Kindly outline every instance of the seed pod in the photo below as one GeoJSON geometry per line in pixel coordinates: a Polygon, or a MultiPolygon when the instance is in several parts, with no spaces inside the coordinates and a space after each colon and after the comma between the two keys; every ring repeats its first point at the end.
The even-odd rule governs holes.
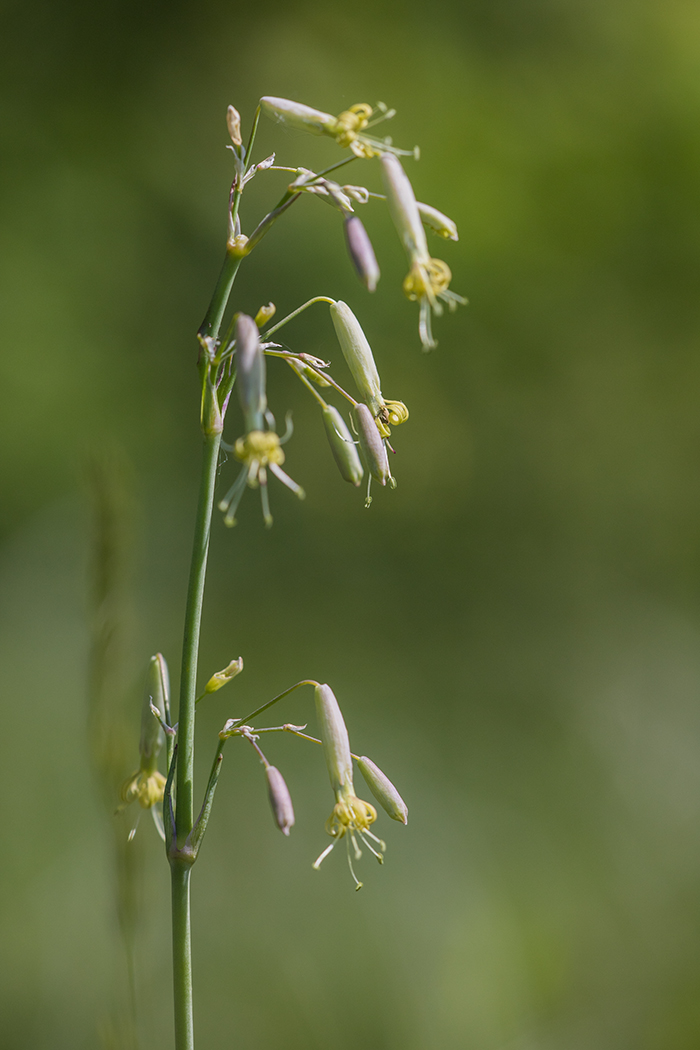
{"type": "Polygon", "coordinates": [[[375,290],[380,277],[380,271],[371,241],[361,220],[355,215],[346,216],[344,225],[347,249],[360,280],[370,293],[375,290]]]}
{"type": "Polygon", "coordinates": [[[353,409],[355,417],[360,447],[365,458],[366,464],[372,476],[383,486],[391,480],[391,476],[386,449],[375,422],[369,410],[366,405],[359,403],[353,409]]]}
{"type": "Polygon", "coordinates": [[[326,683],[315,687],[315,705],[320,734],[329,775],[334,792],[346,786],[353,792],[352,763],[347,730],[337,701],[330,687],[326,683]]]}
{"type": "Polygon", "coordinates": [[[273,766],[267,766],[265,770],[271,807],[276,824],[285,836],[289,836],[290,828],[295,824],[295,818],[292,801],[285,780],[277,768],[273,766]]]}
{"type": "Polygon", "coordinates": [[[358,766],[370,790],[375,798],[390,817],[402,823],[407,824],[408,809],[405,803],[392,783],[380,769],[368,757],[362,757],[357,760],[358,766]]]}
{"type": "Polygon", "coordinates": [[[382,153],[381,158],[382,170],[390,213],[395,226],[406,251],[410,257],[417,256],[429,259],[427,240],[411,183],[397,157],[390,153],[382,153]]]}
{"type": "Polygon", "coordinates": [[[322,409],[323,422],[333,456],[343,479],[356,486],[360,485],[364,473],[354,441],[339,411],[333,405],[327,405],[322,409]]]}
{"type": "Polygon", "coordinates": [[[379,376],[370,345],[359,322],[350,308],[343,301],[337,301],[329,307],[337,337],[344,357],[352,374],[363,401],[368,405],[372,415],[376,417],[384,406],[384,399],[382,395],[379,376]]]}
{"type": "Polygon", "coordinates": [[[141,757],[141,770],[155,771],[157,758],[163,743],[164,735],[159,723],[151,710],[151,703],[157,709],[161,719],[165,718],[166,706],[169,702],[169,679],[167,665],[163,656],[159,653],[151,658],[148,671],[146,692],[142,709],[141,732],[139,748],[141,757]]]}
{"type": "Polygon", "coordinates": [[[246,432],[262,431],[264,414],[267,408],[265,359],[260,347],[259,330],[254,320],[246,314],[238,314],[236,321],[236,351],[237,389],[244,416],[246,432]]]}
{"type": "Polygon", "coordinates": [[[458,241],[458,234],[455,222],[438,210],[432,206],[417,202],[417,207],[423,223],[428,226],[445,239],[450,239],[454,241],[458,241]]]}
{"type": "Polygon", "coordinates": [[[268,116],[280,121],[288,126],[315,134],[321,134],[337,125],[336,117],[294,101],[276,97],[267,96],[260,99],[260,103],[263,110],[268,116]]]}

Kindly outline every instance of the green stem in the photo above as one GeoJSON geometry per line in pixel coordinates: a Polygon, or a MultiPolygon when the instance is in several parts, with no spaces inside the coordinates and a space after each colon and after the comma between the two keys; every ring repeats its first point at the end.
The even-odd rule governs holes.
{"type": "Polygon", "coordinates": [[[234,255],[231,249],[227,247],[226,256],[207,312],[198,332],[198,336],[217,338],[232,286],[242,259],[241,256],[234,255]]]}
{"type": "Polygon", "coordinates": [[[193,776],[196,685],[201,619],[216,476],[221,434],[213,434],[205,436],[205,442],[185,619],[178,721],[178,745],[176,811],[177,846],[182,847],[193,826],[193,776]]]}
{"type": "Polygon", "coordinates": [[[206,434],[185,618],[179,707],[176,810],[176,838],[169,848],[172,880],[172,916],[174,1007],[176,1050],[194,1050],[189,889],[191,861],[176,853],[184,846],[193,826],[193,792],[195,705],[199,641],[215,484],[221,434],[206,434]]]}
{"type": "Polygon", "coordinates": [[[175,1050],[194,1050],[194,1035],[192,997],[192,977],[190,923],[190,865],[181,863],[171,863],[172,895],[173,967],[173,977],[175,1012],[175,1050]]]}

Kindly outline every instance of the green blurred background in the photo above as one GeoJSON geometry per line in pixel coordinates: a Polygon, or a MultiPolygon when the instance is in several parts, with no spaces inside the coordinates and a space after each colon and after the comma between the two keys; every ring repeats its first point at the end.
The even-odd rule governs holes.
{"type": "MultiPolygon", "coordinates": [[[[285,369],[270,367],[270,402],[279,419],[292,407],[297,422],[286,465],[309,494],[303,505],[273,486],[274,529],[264,531],[255,494],[246,494],[236,531],[215,522],[202,656],[203,676],[243,654],[245,675],[206,703],[197,737],[204,776],[219,725],[307,675],[334,685],[358,752],[371,755],[400,786],[412,814],[407,830],[380,818],[389,849],[383,870],[363,857],[364,891],[355,895],[341,854],[313,873],[331,800],[321,753],[285,736],[268,743],[294,794],[298,820],[289,842],[273,829],[259,767],[243,745],[229,744],[217,805],[194,881],[197,1045],[289,1050],[690,1050],[700,1045],[700,444],[697,286],[700,266],[700,9],[690,0],[450,0],[339,4],[30,1],[4,0],[1,123],[2,282],[0,641],[4,686],[2,744],[2,1045],[23,1050],[124,1046],[124,963],[115,907],[113,800],[102,801],[90,763],[86,725],[91,529],[88,463],[109,453],[126,494],[123,693],[114,686],[115,706],[132,716],[123,776],[135,765],[140,695],[147,658],[160,648],[176,673],[199,458],[194,337],[221,264],[231,164],[224,117],[233,102],[248,125],[260,94],[288,96],[335,113],[355,102],[383,100],[399,110],[390,130],[397,144],[422,146],[421,162],[406,162],[418,194],[458,220],[460,244],[433,243],[471,305],[437,324],[438,351],[420,354],[416,310],[400,293],[406,263],[382,204],[362,210],[384,273],[375,296],[365,294],[346,260],[338,215],[311,198],[300,201],[242,268],[234,303],[251,314],[271,298],[284,313],[315,293],[344,298],[357,311],[376,350],[386,395],[408,403],[412,420],[396,433],[398,491],[378,494],[370,513],[334,469],[313,403],[285,369]]],[[[158,1050],[171,1046],[167,867],[150,821],[143,821],[133,847],[140,1044],[158,1050]]],[[[335,144],[266,124],[261,128],[258,159],[276,148],[279,163],[319,166],[338,159],[335,144]]],[[[284,331],[290,347],[338,360],[328,313],[319,306],[284,331]]],[[[284,175],[257,178],[244,199],[244,231],[280,196],[284,175]]],[[[310,696],[296,693],[279,719],[312,723],[310,696]]],[[[380,189],[377,163],[357,162],[346,177],[380,189]]]]}

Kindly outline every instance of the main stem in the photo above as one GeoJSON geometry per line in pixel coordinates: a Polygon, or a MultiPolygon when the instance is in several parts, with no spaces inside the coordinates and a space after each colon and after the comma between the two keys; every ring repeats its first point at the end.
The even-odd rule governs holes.
{"type": "Polygon", "coordinates": [[[190,918],[190,885],[191,865],[171,863],[172,904],[173,958],[175,1040],[176,1050],[193,1050],[194,1044],[190,918]]]}
{"type": "MultiPolygon", "coordinates": [[[[218,458],[221,434],[207,434],[205,441],[186,609],[183,645],[179,710],[176,809],[176,845],[178,850],[182,850],[193,828],[193,772],[196,687],[201,620],[218,458]]],[[[181,856],[171,857],[173,962],[176,1050],[194,1050],[189,888],[191,865],[181,856]]]]}

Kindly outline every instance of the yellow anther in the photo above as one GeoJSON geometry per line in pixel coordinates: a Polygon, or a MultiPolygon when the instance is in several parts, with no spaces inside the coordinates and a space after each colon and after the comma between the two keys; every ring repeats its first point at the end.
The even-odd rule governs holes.
{"type": "Polygon", "coordinates": [[[120,791],[122,800],[126,805],[137,800],[142,808],[149,809],[163,800],[166,778],[158,771],[147,774],[140,770],[127,779],[120,791]]]}
{"type": "Polygon", "coordinates": [[[326,831],[332,838],[342,838],[347,832],[364,831],[377,819],[376,809],[370,804],[353,795],[347,795],[342,800],[337,802],[326,824],[326,831]]]}
{"type": "Polygon", "coordinates": [[[256,461],[263,468],[269,464],[281,465],[285,459],[284,453],[280,445],[280,437],[272,431],[262,431],[258,430],[250,432],[236,441],[234,451],[237,459],[243,463],[249,465],[256,461]]]}
{"type": "Polygon", "coordinates": [[[418,262],[414,263],[409,273],[404,280],[403,285],[404,292],[408,299],[414,301],[428,295],[431,300],[448,288],[452,277],[451,271],[447,264],[440,260],[430,258],[426,263],[418,262]]]}
{"type": "Polygon", "coordinates": [[[403,402],[392,400],[386,400],[385,404],[387,409],[389,422],[393,425],[398,425],[406,421],[409,417],[409,411],[403,402]]]}
{"type": "Polygon", "coordinates": [[[338,115],[333,133],[336,140],[341,147],[347,147],[353,142],[357,134],[366,127],[373,110],[369,104],[356,104],[338,115]]]}

